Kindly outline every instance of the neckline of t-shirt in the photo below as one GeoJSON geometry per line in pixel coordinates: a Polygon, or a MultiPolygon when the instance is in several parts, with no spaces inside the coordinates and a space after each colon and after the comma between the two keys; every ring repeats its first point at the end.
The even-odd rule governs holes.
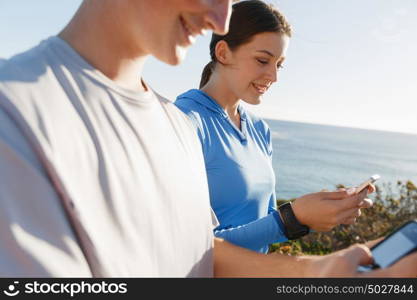
{"type": "Polygon", "coordinates": [[[58,47],[60,51],[57,51],[57,55],[62,55],[62,53],[67,56],[70,56],[72,60],[70,61],[66,60],[66,63],[70,63],[74,67],[78,68],[82,73],[91,78],[106,86],[106,87],[123,96],[123,99],[130,103],[139,104],[143,105],[148,103],[150,104],[155,103],[157,98],[152,89],[143,80],[141,83],[146,85],[148,90],[143,92],[139,91],[134,91],[120,86],[116,84],[116,83],[90,64],[79,54],[64,40],[57,36],[53,36],[45,40],[53,47],[58,47]]]}

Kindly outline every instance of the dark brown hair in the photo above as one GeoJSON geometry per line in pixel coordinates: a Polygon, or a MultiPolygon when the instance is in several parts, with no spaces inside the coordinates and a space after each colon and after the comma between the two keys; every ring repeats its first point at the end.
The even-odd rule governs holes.
{"type": "Polygon", "coordinates": [[[211,61],[207,64],[203,70],[200,83],[200,88],[204,86],[209,80],[217,62],[215,51],[216,45],[220,40],[224,40],[232,51],[244,44],[249,43],[256,34],[267,32],[273,32],[282,33],[291,36],[291,27],[283,15],[272,5],[259,0],[249,0],[239,2],[233,5],[228,34],[222,35],[213,34],[210,43],[210,51],[211,61]]]}

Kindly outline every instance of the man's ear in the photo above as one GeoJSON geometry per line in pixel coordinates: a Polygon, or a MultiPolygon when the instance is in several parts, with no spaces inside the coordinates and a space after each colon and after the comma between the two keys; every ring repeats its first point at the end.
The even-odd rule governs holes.
{"type": "Polygon", "coordinates": [[[219,40],[221,41],[217,42],[215,49],[216,60],[222,64],[229,64],[231,57],[231,51],[228,45],[224,40],[219,40]]]}

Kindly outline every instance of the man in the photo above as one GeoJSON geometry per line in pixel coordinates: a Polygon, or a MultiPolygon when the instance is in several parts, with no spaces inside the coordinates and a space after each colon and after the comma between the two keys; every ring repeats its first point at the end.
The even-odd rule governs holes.
{"type": "MultiPolygon", "coordinates": [[[[149,54],[169,64],[176,65],[184,58],[185,50],[202,30],[207,29],[223,34],[227,31],[231,0],[85,0],[72,20],[58,36],[49,38],[36,47],[7,61],[0,69],[0,236],[0,276],[51,276],[55,277],[98,276],[112,277],[171,276],[310,276],[354,276],[357,265],[371,261],[368,247],[358,246],[324,257],[294,257],[256,254],[215,238],[213,247],[213,227],[216,219],[211,214],[202,156],[198,140],[186,117],[169,102],[156,95],[141,78],[143,66],[149,54]]],[[[371,276],[416,276],[417,257],[413,255],[403,260],[392,268],[379,271],[371,276]]]]}

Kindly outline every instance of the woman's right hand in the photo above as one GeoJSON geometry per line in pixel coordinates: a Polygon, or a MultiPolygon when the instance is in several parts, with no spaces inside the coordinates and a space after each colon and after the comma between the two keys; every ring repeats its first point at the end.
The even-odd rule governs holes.
{"type": "Polygon", "coordinates": [[[313,230],[322,232],[329,231],[336,226],[340,224],[353,224],[357,218],[361,215],[360,208],[368,208],[372,206],[372,202],[370,199],[366,199],[367,194],[375,190],[374,186],[371,186],[360,193],[356,193],[356,188],[344,189],[339,189],[338,191],[330,192],[324,191],[305,195],[292,202],[292,207],[295,215],[299,222],[310,227],[313,230]]]}

